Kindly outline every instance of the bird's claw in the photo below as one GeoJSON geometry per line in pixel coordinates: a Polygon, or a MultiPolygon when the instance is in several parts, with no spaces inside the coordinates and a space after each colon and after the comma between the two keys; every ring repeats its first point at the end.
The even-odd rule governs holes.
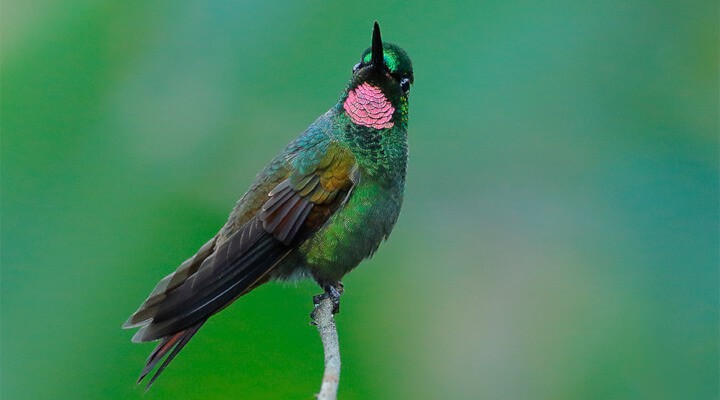
{"type": "Polygon", "coordinates": [[[324,286],[325,291],[324,293],[313,296],[314,309],[312,313],[311,312],[311,317],[314,322],[317,309],[322,301],[326,299],[330,299],[333,304],[333,309],[332,313],[336,314],[340,312],[340,297],[344,290],[344,287],[340,281],[335,285],[328,285],[324,286]]]}

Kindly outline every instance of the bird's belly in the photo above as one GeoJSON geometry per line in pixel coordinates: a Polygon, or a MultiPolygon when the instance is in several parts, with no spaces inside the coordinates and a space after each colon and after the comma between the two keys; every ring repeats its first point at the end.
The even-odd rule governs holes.
{"type": "Polygon", "coordinates": [[[383,239],[387,238],[397,219],[402,199],[400,192],[369,184],[356,187],[345,205],[332,216],[325,225],[303,243],[297,250],[304,260],[304,265],[308,272],[314,276],[316,280],[331,283],[338,281],[365,258],[373,254],[383,239]]]}

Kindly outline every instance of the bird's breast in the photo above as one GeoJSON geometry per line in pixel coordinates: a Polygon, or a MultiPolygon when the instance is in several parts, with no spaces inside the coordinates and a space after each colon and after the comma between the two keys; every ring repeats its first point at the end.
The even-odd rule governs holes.
{"type": "Polygon", "coordinates": [[[301,245],[298,250],[303,255],[307,270],[316,277],[324,277],[329,281],[338,280],[363,260],[373,254],[380,244],[390,233],[397,219],[402,201],[402,188],[389,190],[371,182],[361,183],[351,193],[346,203],[329,219],[327,223],[301,245]]]}

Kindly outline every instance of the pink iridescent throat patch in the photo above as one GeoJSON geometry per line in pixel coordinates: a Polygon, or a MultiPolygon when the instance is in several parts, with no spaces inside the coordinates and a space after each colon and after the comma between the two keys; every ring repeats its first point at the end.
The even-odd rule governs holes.
{"type": "Polygon", "coordinates": [[[350,118],[356,124],[379,129],[389,128],[395,125],[391,120],[395,110],[391,103],[385,97],[380,89],[365,82],[349,92],[343,107],[350,118]]]}

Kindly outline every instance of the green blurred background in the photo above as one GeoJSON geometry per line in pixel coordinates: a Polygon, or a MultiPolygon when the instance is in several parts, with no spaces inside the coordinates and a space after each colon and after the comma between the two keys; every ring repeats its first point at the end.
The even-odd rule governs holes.
{"type": "Polygon", "coordinates": [[[2,3],[2,383],[2,399],[312,399],[319,387],[323,356],[316,330],[308,324],[312,295],[319,291],[312,283],[268,285],[248,295],[206,325],[147,394],[133,384],[153,344],[130,344],[132,333],[119,327],[157,282],[216,232],[257,171],[292,138],[335,103],[362,51],[369,45],[373,20],[380,20],[385,40],[400,43],[413,57],[417,81],[411,93],[410,164],[404,210],[389,243],[345,280],[346,293],[338,320],[344,365],[340,393],[342,399],[712,399],[718,398],[718,5],[716,1],[567,1],[401,2],[119,1],[74,0],[34,2],[15,0],[2,3]]]}

